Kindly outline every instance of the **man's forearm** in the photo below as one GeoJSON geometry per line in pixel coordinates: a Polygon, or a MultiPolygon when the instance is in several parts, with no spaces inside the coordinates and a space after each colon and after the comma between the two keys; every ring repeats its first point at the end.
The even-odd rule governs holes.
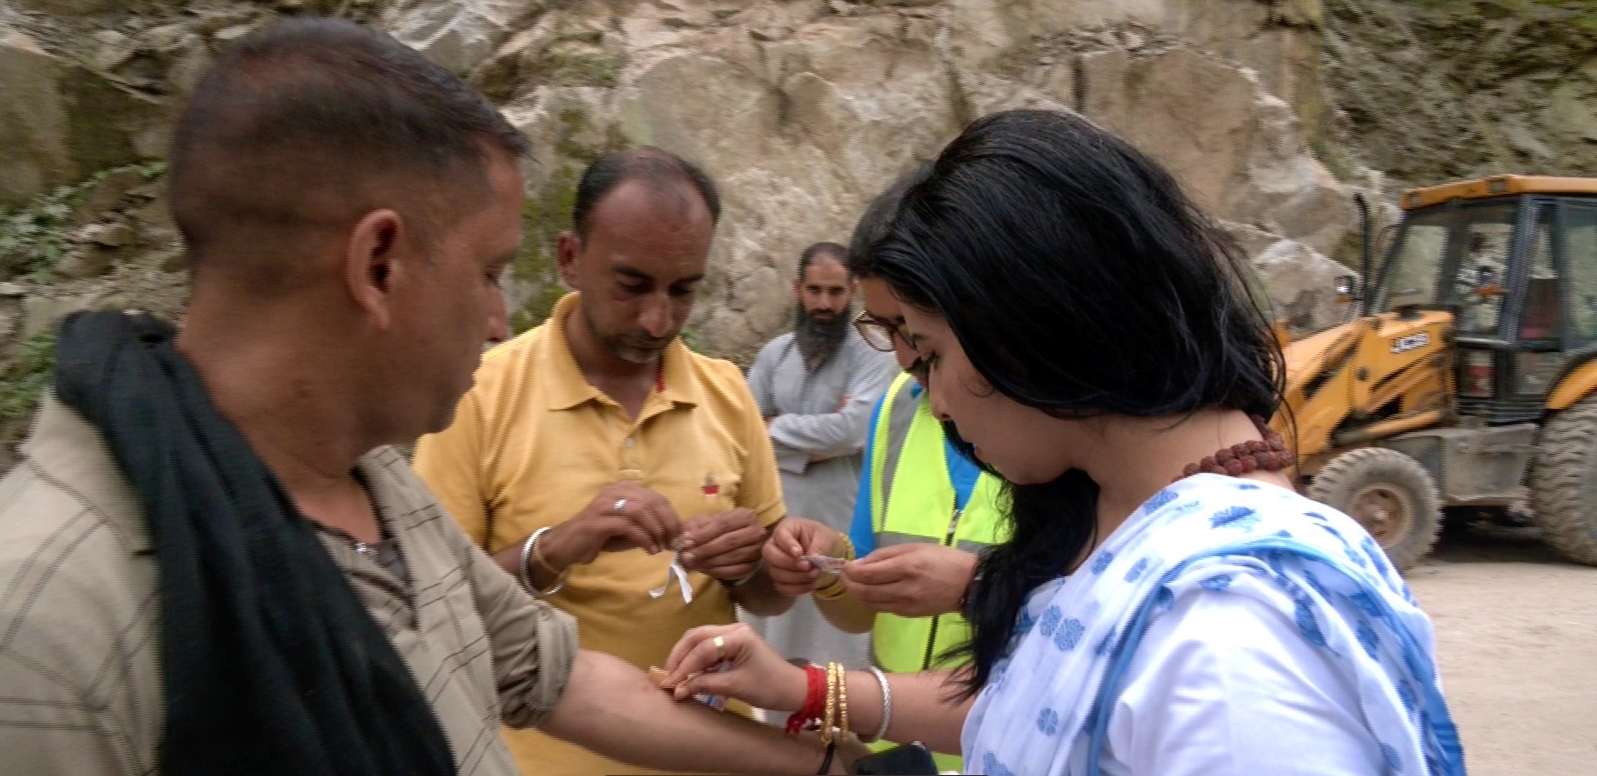
{"type": "MultiPolygon", "coordinates": [[[[529,537],[506,547],[493,555],[494,563],[520,581],[522,570],[522,555],[529,537]]],[[[560,576],[528,556],[526,570],[530,579],[539,590],[547,590],[559,581],[560,576]]],[[[549,553],[551,537],[557,534],[563,525],[552,529],[539,537],[537,551],[547,560],[551,560],[549,553]]]]}
{"type": "Polygon", "coordinates": [[[760,616],[776,616],[784,613],[792,607],[795,599],[781,594],[776,590],[766,567],[762,564],[752,577],[742,583],[731,587],[731,597],[736,604],[752,614],[760,616]]]}
{"type": "Polygon", "coordinates": [[[583,650],[577,656],[570,679],[551,715],[539,727],[546,733],[622,761],[649,768],[691,773],[794,774],[817,773],[824,752],[811,740],[786,735],[782,730],[731,714],[717,713],[695,702],[676,702],[639,670],[616,657],[583,650]]]}
{"type": "Polygon", "coordinates": [[[768,432],[773,442],[800,451],[814,458],[828,458],[857,453],[864,448],[869,416],[856,413],[839,412],[827,414],[804,415],[792,414],[779,415],[768,424],[768,432]]]}

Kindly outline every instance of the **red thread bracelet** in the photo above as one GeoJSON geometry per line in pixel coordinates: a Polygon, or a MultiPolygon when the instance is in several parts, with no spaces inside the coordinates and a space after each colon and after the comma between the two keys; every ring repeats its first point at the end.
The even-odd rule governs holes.
{"type": "Polygon", "coordinates": [[[827,688],[827,677],[825,669],[813,664],[809,664],[804,667],[806,672],[807,684],[806,698],[803,707],[789,716],[786,725],[786,733],[796,734],[814,724],[818,723],[824,711],[827,688]]]}

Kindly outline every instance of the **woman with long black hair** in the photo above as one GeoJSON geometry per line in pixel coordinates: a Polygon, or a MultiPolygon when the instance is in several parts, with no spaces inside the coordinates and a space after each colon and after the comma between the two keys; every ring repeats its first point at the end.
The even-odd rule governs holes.
{"type": "MultiPolygon", "coordinates": [[[[1435,670],[1432,626],[1372,539],[1350,518],[1298,495],[1284,473],[1293,457],[1266,423],[1280,405],[1281,352],[1246,283],[1243,262],[1162,168],[1118,138],[1074,115],[1014,110],[980,119],[943,150],[926,177],[904,191],[872,255],[905,312],[901,334],[914,348],[933,409],[964,441],[967,452],[1008,482],[1013,539],[984,553],[963,610],[974,627],[969,668],[954,673],[882,676],[854,671],[816,693],[816,673],[784,663],[739,626],[700,629],[687,634],[672,655],[667,681],[683,698],[699,692],[727,693],[772,710],[851,702],[848,727],[856,732],[963,749],[967,771],[990,774],[1462,774],[1464,761],[1435,670]]],[[[803,559],[813,548],[768,545],[773,578],[808,582],[818,573],[803,559]]]]}

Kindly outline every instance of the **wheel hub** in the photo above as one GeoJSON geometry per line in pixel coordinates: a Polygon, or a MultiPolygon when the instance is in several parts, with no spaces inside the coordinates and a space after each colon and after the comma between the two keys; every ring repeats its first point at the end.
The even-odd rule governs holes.
{"type": "Polygon", "coordinates": [[[1352,500],[1350,513],[1377,541],[1383,547],[1388,547],[1400,541],[1411,530],[1413,522],[1412,511],[1406,501],[1396,489],[1382,485],[1373,485],[1360,490],[1352,500]]]}

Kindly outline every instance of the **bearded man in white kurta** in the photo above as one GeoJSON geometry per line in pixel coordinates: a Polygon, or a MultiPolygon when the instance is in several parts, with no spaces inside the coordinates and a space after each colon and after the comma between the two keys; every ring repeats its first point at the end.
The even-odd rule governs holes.
{"type": "MultiPolygon", "coordinates": [[[[750,389],[766,420],[780,472],[787,514],[812,518],[846,534],[851,520],[872,408],[898,371],[891,357],[868,346],[850,323],[851,302],[858,286],[844,264],[844,247],[834,243],[816,243],[802,252],[796,284],[795,331],[776,338],[763,348],[748,376],[750,389]]],[[[799,599],[787,613],[775,618],[745,617],[783,657],[842,663],[854,669],[870,666],[867,634],[846,634],[827,623],[808,596],[799,599]]]]}

